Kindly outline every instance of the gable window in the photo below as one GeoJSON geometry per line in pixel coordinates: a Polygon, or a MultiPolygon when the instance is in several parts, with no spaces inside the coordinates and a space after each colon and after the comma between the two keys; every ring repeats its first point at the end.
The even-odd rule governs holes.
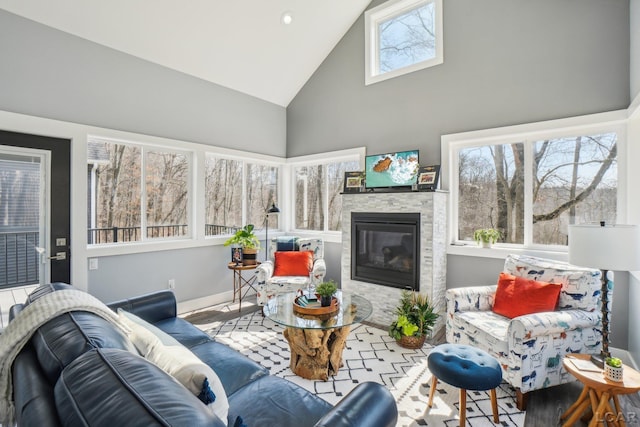
{"type": "Polygon", "coordinates": [[[502,233],[498,243],[539,249],[567,246],[568,224],[607,222],[616,223],[620,218],[621,209],[618,199],[619,178],[618,147],[623,133],[620,126],[604,124],[569,130],[551,129],[522,134],[463,140],[448,143],[452,170],[449,176],[451,180],[452,241],[459,243],[472,243],[474,230],[481,228],[496,228],[502,233]]]}
{"type": "Polygon", "coordinates": [[[365,12],[365,46],[366,72],[365,81],[367,85],[443,63],[442,8],[442,0],[391,0],[365,12]]]}
{"type": "Polygon", "coordinates": [[[88,241],[89,245],[136,242],[160,238],[174,238],[189,235],[189,216],[188,207],[191,167],[191,153],[112,141],[90,140],[88,150],[88,225],[88,241]]]}

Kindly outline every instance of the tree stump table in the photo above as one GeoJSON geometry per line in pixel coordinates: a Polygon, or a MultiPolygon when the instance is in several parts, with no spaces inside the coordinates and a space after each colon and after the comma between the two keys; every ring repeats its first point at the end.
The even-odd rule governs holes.
{"type": "Polygon", "coordinates": [[[371,314],[372,308],[369,301],[357,295],[339,292],[336,296],[339,302],[339,309],[333,314],[316,316],[308,314],[301,314],[294,311],[293,306],[297,293],[289,293],[277,295],[265,305],[264,313],[266,317],[286,327],[283,334],[290,346],[290,369],[297,375],[306,379],[327,381],[328,377],[336,374],[343,365],[342,356],[343,350],[352,325],[363,321],[371,314]]]}

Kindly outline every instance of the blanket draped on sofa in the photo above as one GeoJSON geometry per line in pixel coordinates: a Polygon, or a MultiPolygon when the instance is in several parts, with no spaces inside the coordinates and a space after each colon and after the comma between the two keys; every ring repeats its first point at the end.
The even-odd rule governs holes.
{"type": "Polygon", "coordinates": [[[61,314],[73,311],[85,311],[93,313],[109,321],[122,330],[126,335],[129,331],[120,321],[116,313],[99,300],[86,292],[70,289],[49,293],[31,302],[21,311],[16,316],[8,325],[0,335],[0,424],[9,426],[14,424],[14,409],[12,393],[12,384],[11,371],[14,359],[39,327],[61,314]]]}

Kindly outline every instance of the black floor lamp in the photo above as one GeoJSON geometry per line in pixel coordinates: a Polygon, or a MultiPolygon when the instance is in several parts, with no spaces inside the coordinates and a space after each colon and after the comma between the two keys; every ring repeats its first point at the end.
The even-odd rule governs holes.
{"type": "Polygon", "coordinates": [[[269,244],[268,235],[269,219],[269,215],[273,214],[277,214],[280,213],[280,209],[274,204],[276,203],[272,203],[272,206],[266,211],[265,224],[266,229],[265,236],[265,247],[266,245],[265,254],[265,262],[268,258],[269,244]]]}
{"type": "Polygon", "coordinates": [[[613,289],[613,271],[640,271],[640,227],[633,225],[605,225],[603,220],[600,224],[590,224],[570,225],[568,234],[569,244],[569,260],[571,264],[598,269],[602,270],[601,298],[602,324],[602,348],[600,356],[591,358],[599,367],[605,358],[610,357],[609,346],[609,325],[610,303],[608,297],[608,291],[613,289]]]}

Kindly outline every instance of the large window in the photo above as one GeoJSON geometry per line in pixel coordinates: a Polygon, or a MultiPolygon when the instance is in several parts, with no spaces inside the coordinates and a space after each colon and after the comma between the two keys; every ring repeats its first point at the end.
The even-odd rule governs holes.
{"type": "Polygon", "coordinates": [[[365,84],[370,84],[439,64],[443,62],[442,19],[442,0],[391,0],[365,12],[365,41],[366,75],[365,84]]]}
{"type": "Polygon", "coordinates": [[[300,230],[333,231],[341,231],[342,206],[340,193],[343,189],[344,172],[360,170],[360,161],[358,155],[354,155],[349,158],[331,159],[331,155],[324,158],[324,159],[293,166],[294,205],[295,211],[294,228],[300,230]]]}
{"type": "Polygon", "coordinates": [[[618,194],[618,146],[621,133],[617,127],[604,125],[597,129],[592,127],[562,132],[552,130],[528,135],[508,136],[453,142],[449,143],[449,155],[453,169],[451,175],[453,240],[458,242],[473,241],[474,230],[481,228],[497,228],[501,233],[500,243],[537,247],[567,246],[568,224],[600,222],[614,223],[619,219],[618,194]]]}
{"type": "Polygon", "coordinates": [[[189,198],[191,154],[182,152],[138,145],[107,141],[94,140],[89,142],[88,153],[88,196],[89,200],[88,219],[88,244],[99,244],[136,242],[156,238],[173,238],[187,235],[189,231],[189,198]]]}

